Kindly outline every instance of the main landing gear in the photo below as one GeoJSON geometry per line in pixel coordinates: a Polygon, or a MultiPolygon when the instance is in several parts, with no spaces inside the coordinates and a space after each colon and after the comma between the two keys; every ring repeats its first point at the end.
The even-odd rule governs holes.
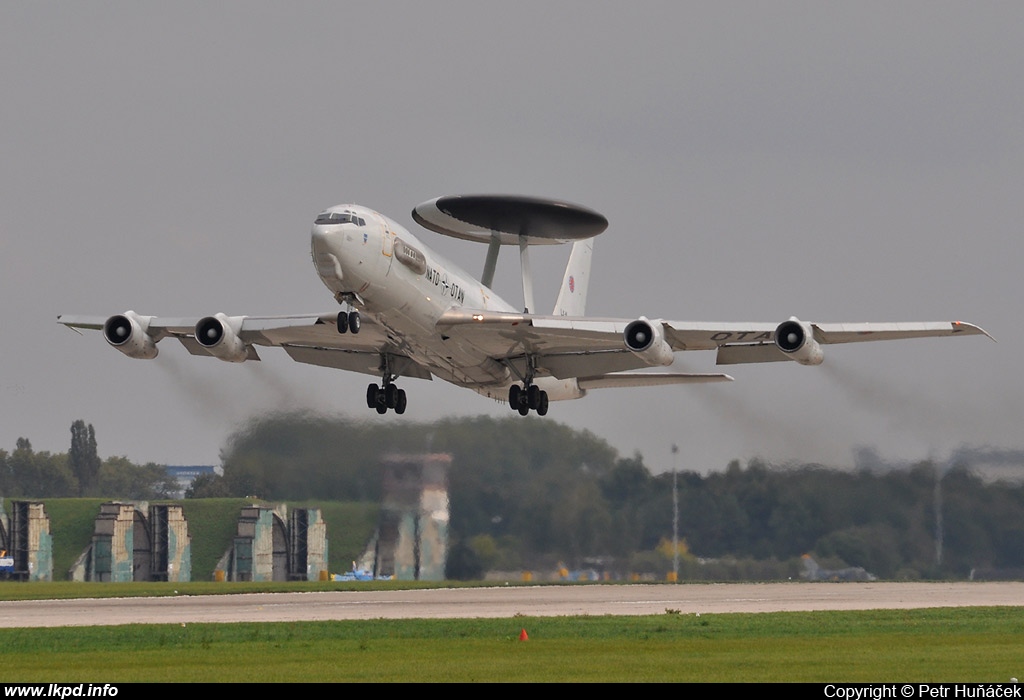
{"type": "Polygon", "coordinates": [[[547,392],[542,390],[538,386],[531,383],[521,387],[517,384],[512,384],[509,389],[509,403],[512,410],[516,410],[523,416],[527,416],[530,410],[535,410],[539,416],[547,415],[549,403],[547,392]]]}
{"type": "Polygon", "coordinates": [[[376,383],[372,383],[368,386],[366,398],[368,407],[376,410],[378,414],[385,414],[388,409],[393,409],[399,416],[405,412],[407,405],[406,392],[389,381],[385,381],[384,386],[380,387],[376,383]]]}
{"type": "Polygon", "coordinates": [[[378,414],[385,414],[388,409],[393,409],[399,416],[405,412],[407,405],[406,392],[393,383],[400,376],[393,371],[391,357],[385,353],[381,355],[382,382],[380,386],[372,382],[367,388],[366,398],[367,406],[372,409],[376,409],[378,414]]]}

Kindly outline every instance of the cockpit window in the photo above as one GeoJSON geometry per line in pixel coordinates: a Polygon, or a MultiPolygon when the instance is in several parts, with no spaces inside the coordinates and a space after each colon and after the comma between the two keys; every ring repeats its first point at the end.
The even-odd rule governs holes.
{"type": "Polygon", "coordinates": [[[321,225],[333,225],[349,223],[355,224],[359,226],[365,226],[365,220],[351,212],[347,211],[329,211],[319,214],[314,224],[321,225]]]}

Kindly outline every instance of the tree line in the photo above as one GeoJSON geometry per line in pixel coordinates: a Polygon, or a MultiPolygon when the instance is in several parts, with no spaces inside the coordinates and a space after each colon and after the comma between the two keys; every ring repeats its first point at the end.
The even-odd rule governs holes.
{"type": "Polygon", "coordinates": [[[140,500],[168,499],[179,490],[176,480],[168,476],[164,466],[154,464],[136,465],[124,457],[99,458],[94,427],[81,420],[77,420],[72,424],[70,445],[67,453],[36,452],[28,438],[18,438],[14,450],[10,452],[0,449],[0,497],[27,499],[74,497],[101,497],[140,500]]]}
{"type": "MultiPolygon", "coordinates": [[[[598,564],[608,570],[662,575],[677,561],[685,578],[782,578],[799,575],[801,554],[812,554],[825,567],[859,566],[884,579],[968,577],[976,573],[1024,576],[1024,484],[987,481],[979,477],[967,462],[942,467],[925,460],[907,469],[839,470],[812,464],[779,466],[756,460],[708,472],[652,473],[639,453],[624,458],[604,440],[588,431],[576,431],[551,420],[471,418],[395,426],[296,413],[259,417],[230,437],[221,454],[223,476],[199,476],[186,497],[256,497],[272,501],[379,501],[381,494],[380,462],[385,453],[445,452],[453,455],[449,479],[449,573],[452,578],[474,578],[489,570],[536,569],[561,563],[573,569],[598,564]]],[[[99,459],[94,428],[79,419],[72,426],[68,453],[35,452],[27,438],[19,438],[13,451],[0,450],[0,495],[10,498],[89,497],[149,500],[171,499],[178,486],[161,464],[136,465],[123,457],[99,459]]]]}
{"type": "Polygon", "coordinates": [[[663,572],[674,554],[681,556],[684,575],[732,577],[756,570],[771,578],[799,574],[801,554],[812,553],[825,566],[860,566],[882,578],[966,577],[977,571],[1024,569],[1024,485],[985,482],[964,463],[945,470],[926,460],[907,470],[843,471],[817,465],[775,466],[757,460],[704,474],[688,471],[672,473],[652,474],[639,453],[623,458],[603,438],[547,420],[464,418],[427,424],[376,424],[304,414],[281,414],[258,419],[231,437],[222,453],[223,476],[200,477],[188,496],[257,496],[272,500],[377,500],[380,496],[379,460],[386,452],[447,452],[453,457],[449,480],[451,550],[448,564],[453,577],[471,578],[487,569],[526,569],[559,562],[575,568],[597,560],[620,571],[663,572]],[[670,548],[674,529],[682,542],[675,552],[670,548]],[[673,490],[679,517],[674,528],[673,490]]]}

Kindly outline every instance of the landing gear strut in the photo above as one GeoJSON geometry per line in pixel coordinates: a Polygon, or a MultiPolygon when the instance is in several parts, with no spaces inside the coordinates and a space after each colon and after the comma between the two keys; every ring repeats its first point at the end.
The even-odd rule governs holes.
{"type": "Polygon", "coordinates": [[[527,416],[530,410],[535,410],[539,416],[547,415],[549,403],[547,392],[542,390],[536,385],[529,383],[522,386],[514,384],[509,387],[509,403],[512,410],[516,410],[523,416],[527,416]]]}

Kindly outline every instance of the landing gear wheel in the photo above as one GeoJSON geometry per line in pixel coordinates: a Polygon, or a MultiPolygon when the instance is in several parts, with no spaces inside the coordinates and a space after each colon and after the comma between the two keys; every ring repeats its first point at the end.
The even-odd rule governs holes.
{"type": "Polygon", "coordinates": [[[343,334],[347,332],[349,327],[349,315],[346,311],[342,311],[337,314],[337,330],[339,334],[343,334]]]}
{"type": "Polygon", "coordinates": [[[378,384],[372,383],[368,387],[366,397],[367,407],[372,409],[377,407],[377,399],[379,392],[378,384]]]}
{"type": "Polygon", "coordinates": [[[518,410],[520,401],[521,387],[517,384],[512,384],[509,388],[509,404],[512,410],[518,410]]]}
{"type": "Polygon", "coordinates": [[[406,392],[400,388],[397,392],[396,402],[394,408],[396,414],[404,414],[407,406],[407,399],[406,392]]]}
{"type": "Polygon", "coordinates": [[[361,327],[361,318],[358,311],[352,311],[348,313],[348,330],[353,334],[358,334],[361,327]]]}
{"type": "Polygon", "coordinates": [[[532,384],[527,388],[526,397],[526,402],[529,409],[535,410],[539,407],[541,391],[538,386],[532,384]]]}
{"type": "Polygon", "coordinates": [[[393,384],[388,384],[384,389],[384,399],[383,403],[386,408],[396,408],[397,404],[399,389],[393,384]]]}
{"type": "Polygon", "coordinates": [[[388,409],[386,405],[382,402],[375,406],[377,413],[382,415],[386,413],[388,409]]]}
{"type": "Polygon", "coordinates": [[[547,414],[549,405],[549,399],[546,391],[541,391],[540,394],[537,408],[536,409],[538,416],[544,416],[547,414]]]}
{"type": "Polygon", "coordinates": [[[518,407],[518,411],[520,415],[524,416],[528,415],[530,409],[526,402],[521,400],[518,407]]]}

